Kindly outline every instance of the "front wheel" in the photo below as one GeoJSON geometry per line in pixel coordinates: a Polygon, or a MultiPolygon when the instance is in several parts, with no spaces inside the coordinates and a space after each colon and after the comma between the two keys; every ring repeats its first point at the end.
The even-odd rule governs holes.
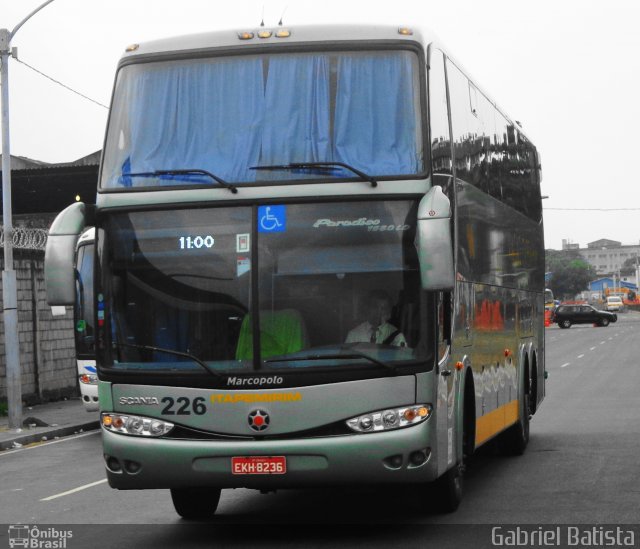
{"type": "Polygon", "coordinates": [[[600,326],[605,327],[607,327],[608,326],[610,322],[609,319],[605,318],[602,318],[600,321],[600,326]]]}
{"type": "Polygon", "coordinates": [[[171,495],[174,507],[177,513],[183,518],[187,520],[201,520],[211,518],[216,512],[219,502],[221,494],[221,489],[209,488],[186,488],[182,489],[171,489],[171,495]]]}
{"type": "Polygon", "coordinates": [[[451,513],[457,510],[462,500],[463,495],[464,477],[464,467],[463,463],[459,463],[450,469],[443,475],[435,481],[436,494],[437,500],[437,511],[444,513],[451,513]]]}
{"type": "Polygon", "coordinates": [[[462,428],[462,455],[459,461],[443,475],[434,482],[434,486],[436,495],[436,506],[438,512],[445,513],[451,513],[457,510],[463,498],[464,476],[467,462],[474,452],[475,432],[474,408],[475,404],[472,387],[469,394],[465,395],[462,428]]]}

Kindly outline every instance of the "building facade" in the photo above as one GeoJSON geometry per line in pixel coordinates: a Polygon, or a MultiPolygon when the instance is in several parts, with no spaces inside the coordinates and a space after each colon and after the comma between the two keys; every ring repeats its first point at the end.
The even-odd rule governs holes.
{"type": "Polygon", "coordinates": [[[626,261],[634,258],[636,263],[640,264],[640,244],[634,245],[623,245],[621,242],[607,239],[601,239],[593,242],[588,243],[586,248],[580,248],[578,245],[563,239],[563,250],[575,250],[580,253],[581,257],[593,267],[598,275],[610,275],[619,280],[637,285],[637,277],[634,270],[633,274],[621,275],[620,271],[626,261]]]}
{"type": "MultiPolygon", "coordinates": [[[[48,164],[30,159],[12,156],[12,191],[14,267],[17,280],[19,351],[23,400],[27,403],[35,403],[78,394],[78,385],[73,332],[73,314],[70,306],[64,315],[54,316],[46,301],[44,278],[44,253],[48,228],[58,212],[78,199],[91,204],[95,202],[99,157],[99,152],[74,162],[59,164],[48,164]]],[[[6,399],[6,358],[4,344],[4,318],[0,310],[0,400],[6,399]]],[[[4,224],[0,215],[0,267],[4,268],[4,224]]],[[[4,297],[0,283],[0,300],[4,297]]]]}

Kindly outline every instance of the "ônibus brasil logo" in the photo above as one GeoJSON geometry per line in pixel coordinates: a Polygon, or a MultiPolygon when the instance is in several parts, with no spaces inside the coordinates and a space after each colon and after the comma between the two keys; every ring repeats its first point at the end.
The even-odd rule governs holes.
{"type": "Polygon", "coordinates": [[[67,540],[73,537],[72,530],[62,530],[52,527],[40,528],[37,526],[21,525],[10,525],[8,529],[10,548],[20,547],[36,549],[67,549],[67,540]]]}

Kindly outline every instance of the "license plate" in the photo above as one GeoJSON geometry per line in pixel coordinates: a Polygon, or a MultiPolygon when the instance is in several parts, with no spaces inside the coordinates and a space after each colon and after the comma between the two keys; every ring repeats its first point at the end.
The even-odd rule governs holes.
{"type": "Polygon", "coordinates": [[[248,457],[231,457],[232,470],[232,474],[236,475],[253,474],[286,474],[286,460],[285,456],[250,456],[248,457]]]}

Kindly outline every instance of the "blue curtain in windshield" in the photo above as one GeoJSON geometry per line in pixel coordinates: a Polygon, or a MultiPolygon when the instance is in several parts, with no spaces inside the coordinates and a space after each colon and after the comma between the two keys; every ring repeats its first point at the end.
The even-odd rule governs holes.
{"type": "MultiPolygon", "coordinates": [[[[154,338],[153,345],[164,349],[188,352],[189,319],[186,311],[174,309],[157,302],[153,316],[154,322],[154,338]]],[[[169,353],[159,352],[154,352],[153,359],[159,362],[173,362],[189,360],[169,353]]]]}
{"type": "MultiPolygon", "coordinates": [[[[172,169],[204,169],[224,179],[247,181],[255,178],[255,174],[246,167],[258,163],[260,151],[260,130],[264,106],[262,64],[259,59],[232,59],[213,63],[193,63],[145,70],[136,81],[137,89],[131,91],[133,99],[130,114],[131,136],[131,154],[124,164],[122,173],[130,173],[172,169]]],[[[124,184],[131,178],[124,177],[124,184]]],[[[144,185],[139,180],[135,185],[144,185]]]]}
{"type": "Polygon", "coordinates": [[[335,160],[347,163],[367,173],[386,175],[421,172],[416,139],[416,113],[412,75],[411,53],[391,54],[359,55],[345,55],[340,57],[338,67],[335,121],[335,160]]]}
{"type": "Polygon", "coordinates": [[[326,56],[305,55],[292,57],[273,57],[270,62],[265,91],[265,120],[260,164],[277,164],[293,162],[309,162],[330,160],[331,152],[329,133],[329,79],[328,60],[326,56]]]}

